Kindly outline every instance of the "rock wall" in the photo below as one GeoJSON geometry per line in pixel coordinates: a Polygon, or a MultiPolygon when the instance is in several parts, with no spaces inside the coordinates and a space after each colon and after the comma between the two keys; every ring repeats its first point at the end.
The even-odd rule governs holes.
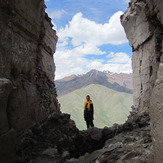
{"type": "Polygon", "coordinates": [[[53,112],[59,112],[58,103],[56,97],[56,92],[54,82],[54,75],[55,67],[53,59],[53,54],[55,50],[57,39],[56,33],[52,28],[51,20],[45,12],[44,0],[22,0],[24,1],[16,0],[0,0],[0,66],[0,162],[13,162],[15,155],[15,138],[25,130],[43,121],[53,112]]]}
{"type": "Polygon", "coordinates": [[[154,148],[154,163],[162,162],[163,158],[163,117],[162,119],[163,113],[163,57],[162,53],[163,41],[163,1],[159,0],[131,0],[128,8],[124,15],[121,17],[122,25],[124,26],[127,37],[133,50],[132,64],[133,70],[133,76],[134,98],[134,106],[140,110],[147,109],[149,111],[151,118],[152,136],[154,148]]]}

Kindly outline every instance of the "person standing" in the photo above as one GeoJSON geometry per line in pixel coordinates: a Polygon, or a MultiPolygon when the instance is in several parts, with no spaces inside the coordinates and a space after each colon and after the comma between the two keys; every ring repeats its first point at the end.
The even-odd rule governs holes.
{"type": "Polygon", "coordinates": [[[93,121],[94,119],[94,109],[92,100],[90,100],[90,96],[88,94],[86,97],[86,101],[84,103],[84,118],[86,122],[87,128],[87,130],[90,126],[93,127],[94,127],[93,121]]]}

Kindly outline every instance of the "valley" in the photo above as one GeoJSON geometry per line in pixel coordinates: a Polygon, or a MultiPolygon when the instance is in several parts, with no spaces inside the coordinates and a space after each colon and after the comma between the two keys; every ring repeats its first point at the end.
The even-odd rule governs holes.
{"type": "Polygon", "coordinates": [[[87,128],[86,127],[85,122],[83,116],[83,104],[85,100],[85,96],[89,94],[90,95],[94,105],[94,123],[96,127],[102,128],[105,126],[111,126],[115,123],[121,124],[124,123],[131,110],[132,101],[132,94],[129,94],[124,92],[120,92],[113,90],[101,85],[96,84],[92,84],[85,87],[76,90],[72,92],[62,96],[58,97],[59,102],[61,105],[61,111],[65,113],[70,113],[71,117],[75,122],[78,128],[82,130],[87,128]]]}

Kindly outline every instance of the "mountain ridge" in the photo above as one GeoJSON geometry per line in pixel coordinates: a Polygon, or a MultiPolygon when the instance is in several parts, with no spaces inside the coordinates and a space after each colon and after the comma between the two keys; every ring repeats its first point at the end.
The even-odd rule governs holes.
{"type": "Polygon", "coordinates": [[[93,69],[88,72],[84,74],[78,75],[72,75],[59,80],[56,80],[55,82],[58,96],[61,96],[69,93],[77,89],[79,89],[87,86],[91,84],[99,84],[107,87],[111,89],[115,90],[119,92],[124,92],[132,94],[133,93],[132,86],[132,74],[128,74],[120,73],[122,74],[112,73],[107,71],[106,73],[104,70],[104,72],[93,69]]]}

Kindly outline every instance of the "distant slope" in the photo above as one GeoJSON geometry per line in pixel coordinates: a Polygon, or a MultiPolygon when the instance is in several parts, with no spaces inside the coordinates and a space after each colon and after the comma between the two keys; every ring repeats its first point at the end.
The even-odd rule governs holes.
{"type": "Polygon", "coordinates": [[[64,78],[60,80],[56,80],[55,82],[58,96],[61,96],[69,93],[76,90],[87,86],[91,84],[97,84],[105,86],[109,88],[117,91],[122,92],[132,93],[132,74],[113,74],[109,72],[103,72],[95,70],[92,70],[87,73],[82,75],[73,75],[69,77],[64,78]]]}
{"type": "Polygon", "coordinates": [[[133,80],[132,82],[133,75],[132,74],[122,73],[117,74],[119,73],[109,73],[105,72],[107,77],[108,77],[108,82],[113,83],[117,83],[122,86],[130,89],[133,90],[133,80]]]}
{"type": "Polygon", "coordinates": [[[85,120],[84,122],[83,115],[83,104],[85,100],[85,96],[88,94],[90,95],[92,100],[94,104],[95,114],[95,118],[94,123],[95,121],[95,126],[99,127],[110,126],[115,123],[122,123],[126,120],[130,110],[131,110],[132,100],[132,94],[130,94],[122,92],[118,92],[101,85],[95,84],[91,84],[84,88],[79,89],[58,98],[59,101],[61,105],[61,111],[67,113],[71,114],[72,119],[76,122],[77,127],[80,129],[86,129],[85,120]]]}

